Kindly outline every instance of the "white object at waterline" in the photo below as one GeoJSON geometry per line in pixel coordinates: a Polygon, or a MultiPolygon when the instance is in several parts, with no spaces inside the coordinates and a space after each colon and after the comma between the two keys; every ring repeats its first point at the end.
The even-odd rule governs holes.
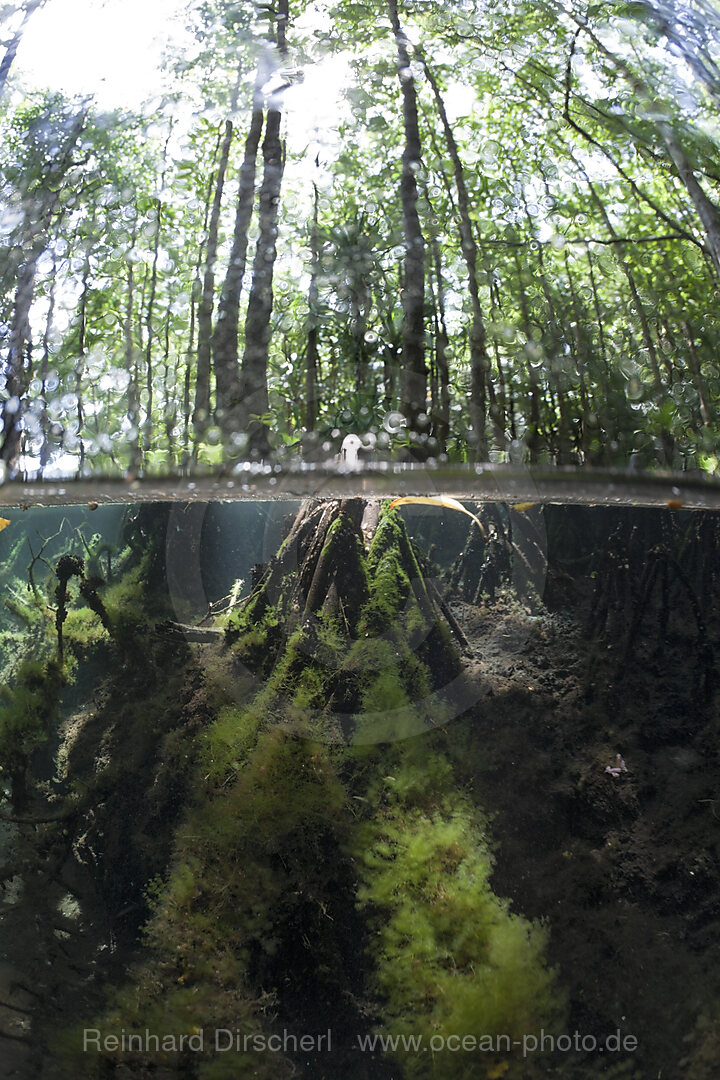
{"type": "Polygon", "coordinates": [[[359,456],[359,451],[367,449],[363,445],[362,440],[355,434],[352,433],[347,435],[343,441],[338,459],[342,467],[348,469],[359,468],[361,464],[359,456]]]}

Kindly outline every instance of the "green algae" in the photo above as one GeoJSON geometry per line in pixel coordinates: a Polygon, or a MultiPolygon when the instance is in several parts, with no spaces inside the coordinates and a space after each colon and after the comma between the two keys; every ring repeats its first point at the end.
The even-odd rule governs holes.
{"type": "MultiPolygon", "coordinates": [[[[189,1032],[229,1027],[248,1039],[274,1032],[280,1023],[353,1033],[449,1035],[473,1032],[520,1034],[556,1020],[561,1006],[546,956],[545,931],[518,915],[491,889],[492,843],[488,821],[456,778],[442,730],[442,711],[428,706],[439,677],[460,667],[447,630],[433,609],[402,520],[393,512],[383,514],[367,556],[352,518],[340,513],[326,532],[315,573],[328,597],[343,568],[352,567],[355,609],[321,600],[313,611],[297,608],[297,568],[276,586],[274,604],[258,599],[224,619],[225,641],[205,664],[210,718],[200,731],[173,739],[171,759],[185,762],[187,798],[166,871],[145,884],[152,908],[143,933],[143,951],[125,987],[118,990],[95,1026],[108,1033],[146,1029],[189,1032]],[[244,699],[230,700],[225,680],[238,662],[249,672],[244,699]],[[372,745],[372,726],[378,716],[386,719],[386,742],[372,745]]],[[[197,1079],[288,1077],[297,1065],[280,1054],[250,1052],[216,1053],[207,1045],[190,1063],[176,1055],[134,1058],[136,1071],[163,1064],[175,1076],[186,1066],[197,1079]]],[[[394,1066],[404,1078],[489,1076],[492,1063],[457,1055],[399,1055],[394,1066]]],[[[123,609],[135,614],[147,576],[139,568],[105,588],[105,604],[114,628],[123,609]]],[[[172,707],[166,690],[144,700],[145,739],[168,726],[161,712],[172,707]]],[[[118,1054],[100,1054],[95,1077],[121,1063],[118,1054]]],[[[89,645],[94,626],[86,614],[81,621],[89,645]]],[[[77,1063],[67,1039],[68,1062],[77,1063]]]]}
{"type": "MultiPolygon", "coordinates": [[[[511,912],[508,902],[495,895],[489,882],[492,866],[488,823],[457,786],[450,764],[439,746],[431,750],[423,739],[398,756],[392,772],[376,779],[369,801],[380,808],[357,829],[352,850],[360,868],[359,904],[374,932],[371,947],[374,963],[373,986],[383,1002],[381,1032],[390,1037],[419,1036],[429,1048],[432,1039],[478,1035],[519,1039],[526,1033],[553,1027],[562,1013],[562,1003],[546,960],[547,938],[544,929],[511,912]]],[[[404,1076],[463,1078],[489,1076],[499,1059],[437,1050],[431,1066],[422,1054],[401,1052],[396,1056],[404,1076]]]]}
{"type": "Polygon", "coordinates": [[[44,662],[26,658],[18,665],[12,685],[0,687],[0,765],[11,779],[13,804],[16,809],[21,809],[27,799],[26,773],[31,755],[47,740],[52,724],[57,715],[59,694],[67,679],[62,667],[53,657],[44,662]]]}
{"type": "MultiPolygon", "coordinates": [[[[336,939],[343,924],[341,906],[347,890],[342,879],[347,870],[340,842],[351,825],[346,795],[327,749],[293,737],[278,729],[260,730],[254,715],[227,707],[204,739],[197,772],[212,764],[212,773],[205,773],[206,788],[177,834],[172,868],[165,884],[156,890],[155,911],[144,935],[154,961],[138,970],[135,985],[120,994],[116,1006],[102,1022],[106,1031],[146,1027],[149,1015],[156,1030],[181,1031],[215,1027],[231,1028],[249,1037],[273,1030],[262,1013],[273,1009],[276,987],[291,958],[294,978],[309,981],[318,968],[327,972],[335,994],[343,981],[342,948],[336,939]],[[259,987],[267,988],[264,1004],[258,1008],[259,987]],[[296,955],[300,933],[305,944],[296,955]]],[[[290,1074],[290,1065],[279,1054],[232,1053],[232,1068],[210,1048],[197,1062],[197,1077],[282,1077],[290,1074]]]]}

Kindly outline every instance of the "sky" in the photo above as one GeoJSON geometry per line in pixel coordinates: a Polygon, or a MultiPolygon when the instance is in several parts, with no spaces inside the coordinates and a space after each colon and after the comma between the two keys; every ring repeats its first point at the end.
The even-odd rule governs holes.
{"type": "Polygon", "coordinates": [[[17,74],[23,74],[25,83],[60,90],[69,95],[93,93],[101,109],[120,106],[135,107],[162,90],[162,75],[159,69],[162,52],[170,37],[181,40],[184,34],[184,20],[178,17],[186,0],[48,0],[46,6],[35,14],[28,23],[16,60],[17,74]]]}
{"type": "MultiPolygon", "coordinates": [[[[193,45],[183,14],[189,0],[48,0],[45,6],[31,18],[25,31],[13,73],[26,87],[35,86],[61,91],[67,95],[92,95],[101,111],[121,107],[133,109],[162,94],[168,78],[161,68],[164,49],[170,44],[181,51],[184,44],[193,45]]],[[[341,90],[349,76],[347,59],[337,55],[327,57],[322,63],[304,68],[304,79],[287,92],[282,105],[291,131],[304,144],[313,144],[316,133],[331,131],[345,107],[341,100],[341,90]]]]}
{"type": "MultiPolygon", "coordinates": [[[[98,109],[110,111],[119,107],[135,109],[162,94],[169,78],[162,70],[163,53],[169,44],[181,52],[185,44],[192,47],[192,37],[183,14],[190,0],[47,0],[46,5],[32,16],[24,33],[13,73],[27,87],[35,86],[60,91],[69,96],[93,95],[98,109]]],[[[341,91],[351,78],[347,56],[336,54],[304,69],[304,78],[285,94],[283,109],[295,141],[308,147],[308,155],[313,161],[318,150],[323,158],[322,135],[317,145],[314,138],[322,132],[333,144],[332,130],[349,109],[341,91]]],[[[451,117],[470,111],[472,98],[469,88],[458,84],[447,89],[446,106],[451,117]]],[[[310,9],[297,24],[298,29],[311,30],[320,26],[318,13],[310,9]]]]}

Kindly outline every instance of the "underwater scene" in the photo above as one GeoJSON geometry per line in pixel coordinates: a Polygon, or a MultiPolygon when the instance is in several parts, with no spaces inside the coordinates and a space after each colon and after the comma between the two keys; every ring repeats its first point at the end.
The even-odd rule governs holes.
{"type": "Polygon", "coordinates": [[[607,1078],[711,1080],[720,1068],[720,912],[718,514],[676,506],[642,507],[355,497],[294,500],[186,501],[8,507],[1,522],[0,881],[0,1076],[23,1078],[395,1078],[607,1078]]]}

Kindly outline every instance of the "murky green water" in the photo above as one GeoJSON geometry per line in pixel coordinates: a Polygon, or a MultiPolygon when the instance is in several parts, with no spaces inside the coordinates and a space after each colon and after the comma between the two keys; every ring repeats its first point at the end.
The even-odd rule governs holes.
{"type": "Polygon", "coordinates": [[[508,501],[466,502],[480,522],[438,505],[404,505],[394,512],[368,498],[206,501],[201,488],[193,500],[10,508],[0,511],[2,690],[0,717],[2,907],[0,911],[0,1029],[7,1047],[0,1074],[10,1077],[183,1076],[448,1077],[710,1077],[717,1066],[718,817],[717,514],[681,507],[679,493],[656,508],[508,501]]]}

